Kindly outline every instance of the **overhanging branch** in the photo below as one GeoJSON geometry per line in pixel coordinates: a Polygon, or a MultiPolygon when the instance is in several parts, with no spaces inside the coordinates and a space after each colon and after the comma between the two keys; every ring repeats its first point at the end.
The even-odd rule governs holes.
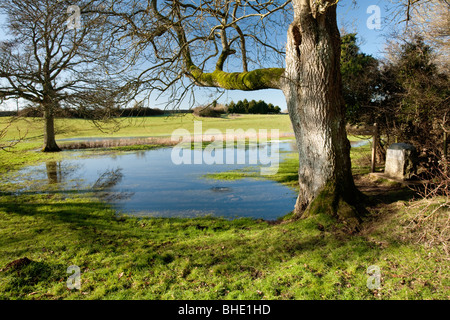
{"type": "Polygon", "coordinates": [[[236,72],[232,73],[216,70],[211,73],[204,73],[196,67],[191,67],[190,72],[186,75],[190,78],[199,86],[206,87],[217,87],[229,90],[236,90],[251,91],[265,89],[281,89],[280,81],[285,69],[283,68],[272,68],[258,69],[248,72],[236,72]]]}

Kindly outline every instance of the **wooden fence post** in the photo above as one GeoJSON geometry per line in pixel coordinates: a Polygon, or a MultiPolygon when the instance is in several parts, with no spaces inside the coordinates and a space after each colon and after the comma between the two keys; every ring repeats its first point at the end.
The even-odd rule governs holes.
{"type": "Polygon", "coordinates": [[[378,128],[377,123],[374,123],[373,133],[372,146],[372,151],[371,168],[371,172],[374,173],[376,168],[376,151],[378,140],[378,128]]]}

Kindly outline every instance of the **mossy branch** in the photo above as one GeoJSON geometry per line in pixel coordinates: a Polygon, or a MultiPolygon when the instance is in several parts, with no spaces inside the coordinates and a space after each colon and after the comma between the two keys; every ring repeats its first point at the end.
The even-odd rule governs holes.
{"type": "Polygon", "coordinates": [[[238,90],[249,91],[265,89],[281,89],[280,81],[285,69],[283,68],[274,68],[258,69],[247,72],[236,72],[232,73],[216,70],[211,73],[205,73],[196,67],[191,67],[188,75],[197,85],[205,87],[217,87],[230,90],[238,90]]]}

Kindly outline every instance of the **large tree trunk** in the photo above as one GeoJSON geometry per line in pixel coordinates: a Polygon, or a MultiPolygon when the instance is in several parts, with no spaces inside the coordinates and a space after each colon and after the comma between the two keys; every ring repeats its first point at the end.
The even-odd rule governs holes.
{"type": "Polygon", "coordinates": [[[354,225],[358,222],[359,214],[355,207],[361,196],[354,183],[351,170],[350,147],[345,128],[345,112],[341,86],[340,61],[340,36],[336,20],[336,5],[329,5],[321,12],[310,4],[311,0],[293,0],[294,20],[288,31],[285,78],[282,88],[286,97],[289,112],[293,126],[299,152],[299,182],[300,190],[295,209],[296,215],[305,217],[315,213],[328,213],[354,225]]]}
{"type": "Polygon", "coordinates": [[[47,104],[48,105],[44,105],[44,119],[45,123],[44,140],[44,145],[42,151],[45,152],[57,152],[61,151],[61,150],[57,144],[55,138],[54,119],[53,108],[52,106],[47,104]]]}

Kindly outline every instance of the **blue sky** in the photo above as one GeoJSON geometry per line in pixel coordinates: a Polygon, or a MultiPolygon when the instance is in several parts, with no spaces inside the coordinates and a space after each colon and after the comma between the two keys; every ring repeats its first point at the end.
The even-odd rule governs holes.
{"type": "MultiPolygon", "coordinates": [[[[383,22],[387,15],[386,6],[389,1],[383,0],[362,0],[358,1],[356,6],[352,5],[352,0],[340,0],[337,11],[339,28],[345,28],[345,32],[358,32],[359,44],[362,52],[378,57],[382,57],[385,40],[384,36],[386,32],[387,25],[383,22]],[[368,8],[372,6],[377,6],[380,11],[381,24],[380,29],[369,29],[367,22],[373,22],[374,11],[368,12],[368,8]]],[[[235,91],[227,91],[219,100],[220,103],[224,103],[246,99],[249,100],[263,100],[269,103],[279,106],[282,110],[286,109],[286,102],[283,93],[279,90],[262,90],[253,92],[235,91]]],[[[196,97],[200,103],[209,103],[211,91],[198,89],[196,97]]],[[[155,107],[164,108],[164,106],[158,104],[165,103],[165,98],[154,102],[150,107],[155,107]]],[[[180,107],[184,109],[190,108],[187,101],[180,107]]],[[[0,30],[0,39],[4,39],[5,35],[4,30],[0,30]]],[[[16,107],[16,102],[9,103],[8,109],[16,107]]],[[[0,24],[3,25],[5,19],[0,15],[0,24]]],[[[0,109],[5,109],[5,103],[0,109]]]]}

